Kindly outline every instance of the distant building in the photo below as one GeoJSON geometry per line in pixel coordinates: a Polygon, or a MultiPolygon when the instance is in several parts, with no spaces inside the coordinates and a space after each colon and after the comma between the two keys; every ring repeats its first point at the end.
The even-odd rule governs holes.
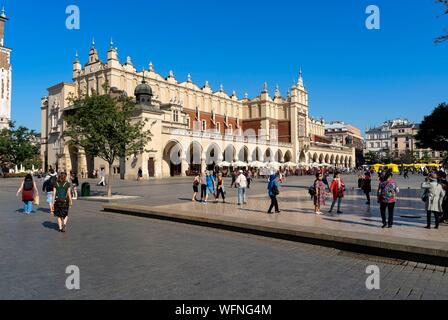
{"type": "Polygon", "coordinates": [[[335,121],[325,125],[325,136],[330,140],[332,144],[355,148],[356,154],[357,166],[362,165],[363,163],[364,142],[364,138],[362,137],[361,130],[349,124],[345,123],[341,121],[335,121]]]}
{"type": "Polygon", "coordinates": [[[374,151],[384,156],[387,151],[393,159],[398,160],[405,154],[411,154],[418,160],[424,159],[433,161],[437,160],[441,160],[443,155],[439,152],[428,149],[421,149],[417,147],[417,142],[415,138],[419,130],[419,125],[411,122],[406,119],[396,119],[386,121],[379,127],[368,129],[366,132],[366,152],[374,151]]]}

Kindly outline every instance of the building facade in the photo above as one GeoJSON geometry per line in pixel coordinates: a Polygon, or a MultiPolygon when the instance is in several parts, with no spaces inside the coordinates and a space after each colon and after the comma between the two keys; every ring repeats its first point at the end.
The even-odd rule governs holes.
{"type": "Polygon", "coordinates": [[[4,128],[8,128],[11,120],[11,106],[12,84],[12,76],[11,53],[11,49],[5,46],[5,27],[8,20],[4,9],[3,7],[0,17],[0,130],[4,128]]]}
{"type": "Polygon", "coordinates": [[[248,94],[240,100],[235,92],[228,96],[222,85],[218,91],[213,91],[207,81],[201,88],[195,84],[189,74],[185,81],[178,81],[172,70],[166,78],[157,73],[151,63],[148,69],[138,72],[129,56],[123,65],[119,60],[117,50],[111,43],[106,62],[102,62],[93,42],[87,62],[83,67],[77,55],[73,65],[73,82],[56,84],[48,89],[48,95],[41,100],[42,136],[42,159],[45,166],[80,172],[89,172],[108,167],[99,159],[91,159],[80,150],[72,150],[61,136],[65,129],[64,114],[69,107],[67,99],[71,96],[94,91],[103,94],[106,82],[112,90],[135,98],[137,103],[141,105],[139,119],[148,120],[146,129],[151,131],[153,137],[148,146],[150,152],[118,161],[113,172],[125,178],[134,178],[141,167],[145,177],[159,178],[186,174],[193,170],[203,170],[222,161],[231,162],[235,161],[290,162],[310,164],[316,162],[332,164],[338,167],[354,167],[355,154],[353,148],[315,141],[311,132],[316,129],[309,116],[308,95],[301,72],[297,83],[292,86],[287,97],[282,97],[277,86],[272,97],[265,82],[259,96],[249,100],[248,94]]]}
{"type": "Polygon", "coordinates": [[[406,119],[395,119],[384,122],[380,127],[370,129],[366,131],[366,152],[373,151],[384,155],[384,153],[388,152],[392,158],[397,161],[404,156],[408,155],[412,156],[415,160],[437,161],[442,160],[443,155],[439,152],[428,149],[422,149],[417,147],[417,142],[415,138],[419,130],[419,125],[411,122],[406,119]]]}
{"type": "Polygon", "coordinates": [[[325,125],[325,136],[331,139],[331,143],[349,147],[354,147],[356,151],[356,162],[357,166],[363,165],[363,155],[365,146],[365,142],[360,129],[357,128],[349,124],[347,124],[341,121],[335,121],[325,125]]]}

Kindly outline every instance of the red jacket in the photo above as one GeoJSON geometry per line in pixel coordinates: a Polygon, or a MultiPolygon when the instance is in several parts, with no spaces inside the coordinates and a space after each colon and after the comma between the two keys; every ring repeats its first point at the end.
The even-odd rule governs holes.
{"type": "Polygon", "coordinates": [[[342,198],[344,195],[345,189],[345,185],[342,180],[341,178],[340,181],[340,187],[339,189],[339,184],[337,180],[335,178],[331,184],[330,189],[331,190],[333,195],[333,199],[336,200],[339,198],[342,198]]]}

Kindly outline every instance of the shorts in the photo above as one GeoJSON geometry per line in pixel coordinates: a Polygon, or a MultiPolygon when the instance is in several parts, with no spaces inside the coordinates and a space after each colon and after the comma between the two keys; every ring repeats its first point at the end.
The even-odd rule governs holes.
{"type": "Polygon", "coordinates": [[[52,204],[53,200],[53,192],[47,192],[46,195],[46,200],[47,204],[50,204],[48,205],[52,204]]]}
{"type": "Polygon", "coordinates": [[[199,191],[198,186],[196,185],[193,186],[193,191],[196,193],[200,192],[199,191]]]}
{"type": "Polygon", "coordinates": [[[69,210],[69,206],[68,201],[60,200],[56,200],[55,202],[54,215],[57,217],[64,219],[68,216],[69,210]]]}
{"type": "Polygon", "coordinates": [[[213,188],[207,187],[206,194],[209,195],[214,194],[214,192],[213,188]]]}

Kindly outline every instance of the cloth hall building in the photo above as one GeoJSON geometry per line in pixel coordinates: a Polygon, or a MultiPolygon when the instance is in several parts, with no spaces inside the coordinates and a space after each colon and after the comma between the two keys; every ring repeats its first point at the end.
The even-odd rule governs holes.
{"type": "Polygon", "coordinates": [[[301,72],[297,83],[290,88],[287,97],[282,97],[277,86],[273,97],[269,94],[267,84],[263,86],[261,94],[251,100],[246,93],[245,98],[239,98],[236,93],[227,94],[222,85],[218,91],[213,91],[207,82],[201,87],[195,84],[189,74],[185,81],[178,81],[172,71],[166,78],[157,73],[151,63],[148,70],[137,71],[129,56],[124,64],[119,61],[117,50],[111,43],[106,62],[101,61],[93,42],[86,65],[82,65],[77,55],[73,65],[73,82],[54,85],[48,89],[48,96],[41,99],[42,136],[41,149],[42,160],[46,169],[51,167],[61,170],[90,173],[94,170],[108,169],[106,163],[100,159],[90,157],[81,150],[70,148],[62,136],[65,128],[64,114],[71,108],[67,100],[70,96],[93,91],[103,93],[106,81],[112,92],[120,92],[134,98],[140,107],[138,118],[148,120],[146,129],[151,131],[152,139],[147,148],[149,152],[117,161],[114,170],[115,174],[127,179],[134,179],[140,167],[145,178],[158,178],[182,175],[212,167],[223,161],[230,162],[289,162],[307,165],[318,163],[350,168],[355,166],[355,152],[353,148],[322,142],[325,135],[325,125],[323,121],[317,121],[309,117],[308,95],[301,72]]]}

